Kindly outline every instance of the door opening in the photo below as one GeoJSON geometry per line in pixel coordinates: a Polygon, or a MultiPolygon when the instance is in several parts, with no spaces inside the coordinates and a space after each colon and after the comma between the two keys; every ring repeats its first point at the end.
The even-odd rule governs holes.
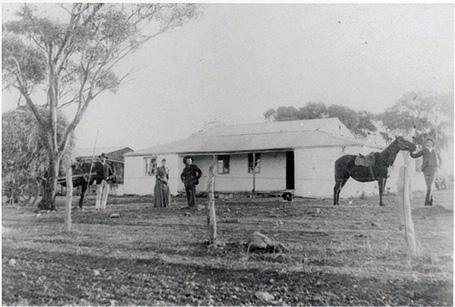
{"type": "Polygon", "coordinates": [[[295,170],[294,163],[294,151],[287,151],[286,154],[286,189],[295,189],[295,179],[294,168],[295,170]]]}

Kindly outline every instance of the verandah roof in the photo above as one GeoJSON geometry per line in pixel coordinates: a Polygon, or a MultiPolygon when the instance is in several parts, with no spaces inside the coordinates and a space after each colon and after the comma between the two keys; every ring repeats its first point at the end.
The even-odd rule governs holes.
{"type": "Polygon", "coordinates": [[[364,145],[364,143],[354,139],[340,136],[336,136],[323,131],[312,131],[293,131],[245,134],[233,135],[194,135],[182,140],[137,151],[125,154],[125,156],[139,156],[159,154],[173,154],[192,153],[196,154],[221,153],[234,153],[258,151],[267,151],[319,147],[345,146],[364,145]]]}

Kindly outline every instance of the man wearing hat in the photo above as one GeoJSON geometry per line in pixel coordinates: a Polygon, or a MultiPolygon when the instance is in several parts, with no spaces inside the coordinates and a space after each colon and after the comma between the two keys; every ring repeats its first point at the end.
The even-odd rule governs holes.
{"type": "Polygon", "coordinates": [[[432,138],[427,138],[424,144],[423,149],[416,153],[410,153],[410,156],[415,159],[423,156],[421,169],[424,175],[425,180],[427,188],[425,202],[425,206],[433,206],[433,199],[431,193],[431,187],[434,181],[437,170],[440,165],[440,160],[439,156],[434,147],[435,143],[432,138]]]}
{"type": "Polygon", "coordinates": [[[94,167],[96,175],[96,182],[97,186],[96,197],[96,207],[95,205],[96,210],[105,210],[109,193],[110,186],[108,181],[113,178],[113,172],[111,166],[107,162],[107,157],[105,153],[102,153],[99,157],[99,161],[96,162],[94,167]]]}
{"type": "Polygon", "coordinates": [[[186,196],[187,194],[188,207],[195,207],[195,198],[196,186],[199,182],[202,172],[194,163],[193,165],[193,159],[189,156],[185,156],[183,160],[185,167],[181,174],[181,179],[184,184],[185,188],[186,196]]]}

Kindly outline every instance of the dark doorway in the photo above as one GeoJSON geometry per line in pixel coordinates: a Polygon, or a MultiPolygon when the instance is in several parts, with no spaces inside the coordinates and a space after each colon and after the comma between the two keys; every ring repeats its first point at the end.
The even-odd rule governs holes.
{"type": "Polygon", "coordinates": [[[295,189],[294,167],[294,152],[292,151],[287,151],[286,154],[286,189],[295,189]]]}

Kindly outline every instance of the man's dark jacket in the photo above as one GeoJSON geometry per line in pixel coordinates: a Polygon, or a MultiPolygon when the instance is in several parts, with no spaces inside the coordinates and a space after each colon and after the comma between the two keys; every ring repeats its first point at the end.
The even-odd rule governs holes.
{"type": "Polygon", "coordinates": [[[94,167],[96,174],[96,183],[99,184],[103,180],[109,181],[113,177],[113,173],[112,169],[108,163],[106,163],[103,165],[100,161],[96,161],[94,167]]]}
{"type": "Polygon", "coordinates": [[[198,181],[202,174],[202,172],[196,165],[192,164],[190,165],[185,167],[182,172],[181,177],[181,179],[185,186],[197,185],[199,183],[198,181]]]}
{"type": "Polygon", "coordinates": [[[437,168],[439,165],[439,159],[438,155],[435,150],[430,151],[428,148],[423,148],[422,150],[416,153],[412,153],[410,154],[412,158],[417,158],[423,156],[422,165],[421,170],[424,172],[426,168],[437,168]]]}

